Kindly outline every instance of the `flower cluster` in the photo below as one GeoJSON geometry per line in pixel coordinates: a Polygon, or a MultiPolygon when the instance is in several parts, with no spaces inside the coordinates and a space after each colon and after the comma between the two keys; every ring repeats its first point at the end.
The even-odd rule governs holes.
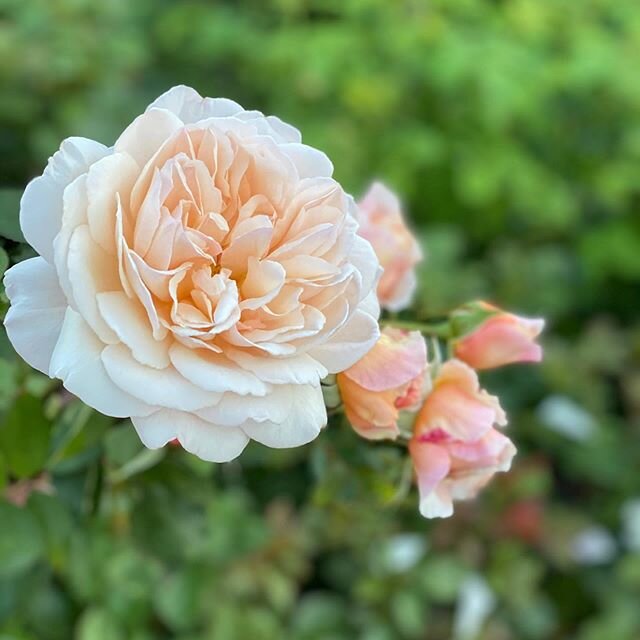
{"type": "Polygon", "coordinates": [[[221,462],[236,458],[251,439],[271,447],[299,447],[315,438],[328,421],[321,381],[335,373],[345,415],[359,435],[371,440],[392,439],[406,444],[417,474],[422,512],[426,517],[450,515],[453,500],[472,497],[495,471],[507,469],[516,449],[497,429],[507,423],[497,399],[480,389],[475,370],[542,357],[535,340],[543,322],[523,319],[481,302],[456,310],[446,321],[448,360],[442,363],[427,357],[428,324],[409,331],[400,325],[379,327],[380,308],[393,314],[409,307],[416,289],[416,265],[423,258],[419,243],[406,225],[398,198],[385,186],[376,182],[358,204],[332,176],[333,166],[324,153],[302,143],[299,131],[273,116],[246,110],[232,100],[203,98],[189,87],[175,87],[153,102],[110,147],[80,137],[65,140],[44,171],[27,186],[21,202],[20,221],[25,238],[39,255],[13,266],[5,275],[6,292],[12,304],[4,323],[15,349],[32,367],[61,380],[66,389],[103,414],[131,420],[143,443],[153,449],[174,442],[205,460],[221,462]]]}

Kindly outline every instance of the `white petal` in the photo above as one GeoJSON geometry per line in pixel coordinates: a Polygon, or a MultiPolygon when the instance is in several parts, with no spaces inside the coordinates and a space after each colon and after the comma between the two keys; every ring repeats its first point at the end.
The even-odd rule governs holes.
{"type": "Polygon", "coordinates": [[[133,397],[115,385],[107,375],[100,356],[104,345],[78,313],[68,307],[66,312],[61,334],[52,354],[49,376],[62,379],[64,387],[84,402],[104,414],[115,417],[128,417],[134,415],[147,415],[153,412],[153,408],[133,397]]]}
{"type": "Polygon", "coordinates": [[[287,142],[301,142],[301,135],[300,131],[291,125],[284,122],[275,116],[267,116],[266,119],[270,127],[275,134],[278,141],[287,142]]]}
{"type": "Polygon", "coordinates": [[[347,369],[360,359],[374,346],[380,335],[378,321],[366,312],[358,309],[342,328],[333,335],[328,343],[310,350],[308,354],[323,364],[330,373],[338,373],[347,369]]]}
{"type": "Polygon", "coordinates": [[[106,322],[122,342],[130,348],[134,358],[142,364],[161,369],[167,367],[170,363],[168,351],[169,345],[169,339],[157,340],[153,337],[153,330],[145,310],[137,300],[129,298],[124,292],[118,291],[98,293],[97,300],[99,311],[106,322]]]}
{"type": "Polygon", "coordinates": [[[308,385],[298,385],[290,390],[292,397],[292,405],[290,413],[282,423],[270,422],[260,422],[249,421],[243,425],[244,432],[254,440],[270,447],[277,448],[287,448],[300,446],[306,444],[316,438],[320,431],[327,424],[327,416],[321,388],[308,385]]]}
{"type": "Polygon", "coordinates": [[[150,448],[157,448],[163,446],[176,436],[182,446],[188,451],[204,460],[214,462],[226,462],[234,459],[243,451],[249,439],[240,428],[226,427],[218,427],[208,423],[193,414],[180,411],[174,411],[165,409],[148,417],[138,418],[133,418],[132,421],[143,443],[150,448]]]}
{"type": "Polygon", "coordinates": [[[115,384],[122,389],[128,391],[131,395],[157,407],[176,409],[183,411],[192,411],[217,404],[220,400],[220,394],[204,391],[187,380],[172,367],[160,370],[145,366],[136,361],[124,345],[110,345],[103,350],[102,359],[108,374],[115,384]]]}
{"type": "Polygon", "coordinates": [[[101,340],[105,343],[115,344],[119,341],[117,336],[106,323],[98,311],[97,300],[97,294],[104,291],[119,290],[121,286],[118,275],[117,258],[109,255],[92,239],[87,225],[81,225],[74,230],[69,243],[67,258],[67,274],[71,287],[75,307],[101,340]]]}
{"type": "Polygon", "coordinates": [[[450,517],[453,513],[453,505],[450,493],[446,482],[441,484],[428,494],[420,497],[419,510],[422,516],[429,519],[436,518],[445,518],[450,517]]]}
{"type": "Polygon", "coordinates": [[[280,144],[280,149],[292,160],[296,167],[300,178],[331,177],[333,173],[333,165],[327,156],[323,152],[304,144],[298,143],[280,144]]]}
{"type": "Polygon", "coordinates": [[[382,273],[377,257],[373,248],[369,242],[360,236],[356,236],[349,253],[349,260],[356,268],[360,272],[362,279],[361,292],[363,298],[376,288],[379,279],[382,273]]]}
{"type": "Polygon", "coordinates": [[[137,117],[123,132],[114,145],[114,151],[127,153],[135,160],[140,167],[144,167],[147,162],[172,135],[183,126],[183,122],[174,114],[164,109],[149,109],[143,114],[137,117]]]}
{"type": "Polygon", "coordinates": [[[180,85],[172,88],[163,94],[150,104],[147,110],[155,108],[166,109],[177,116],[186,124],[196,123],[207,118],[232,116],[244,110],[240,105],[231,100],[223,98],[204,98],[191,87],[180,85]]]}
{"type": "Polygon", "coordinates": [[[175,343],[170,350],[170,358],[179,373],[192,383],[205,390],[223,393],[229,391],[239,395],[264,396],[268,390],[267,385],[250,372],[243,369],[225,357],[211,352],[196,351],[175,343]]]}
{"type": "Polygon", "coordinates": [[[68,184],[87,171],[90,165],[110,152],[103,144],[84,138],[74,137],[64,140],[58,151],[50,158],[43,175],[34,179],[27,186],[20,202],[20,224],[25,238],[30,245],[50,263],[53,263],[53,240],[60,229],[63,209],[63,191],[68,184]]]}
{"type": "Polygon", "coordinates": [[[117,193],[123,201],[127,201],[134,183],[141,169],[129,155],[116,153],[108,156],[93,164],[89,170],[86,184],[88,199],[87,217],[91,234],[94,240],[109,254],[116,254],[115,238],[117,202],[117,193]]]}
{"type": "Polygon", "coordinates": [[[196,412],[202,419],[219,426],[239,426],[249,421],[257,423],[267,422],[280,423],[284,422],[291,411],[294,396],[299,385],[274,385],[267,395],[261,397],[253,396],[240,396],[233,393],[225,393],[219,403],[215,406],[203,409],[196,412]]]}
{"type": "Polygon", "coordinates": [[[66,298],[59,285],[55,269],[40,256],[23,261],[5,272],[4,281],[6,293],[11,302],[11,306],[5,317],[4,322],[8,337],[18,354],[33,367],[44,373],[48,373],[52,353],[60,334],[67,304],[66,298]]]}
{"type": "Polygon", "coordinates": [[[254,356],[241,349],[228,349],[225,355],[245,369],[254,373],[264,382],[276,384],[308,384],[319,385],[320,380],[328,374],[327,369],[319,362],[307,354],[299,354],[289,357],[278,358],[254,356]]]}

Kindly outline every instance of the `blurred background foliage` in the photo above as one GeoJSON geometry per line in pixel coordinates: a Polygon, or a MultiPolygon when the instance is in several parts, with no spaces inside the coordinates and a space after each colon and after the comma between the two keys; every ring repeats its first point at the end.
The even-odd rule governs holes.
{"type": "Polygon", "coordinates": [[[437,315],[470,298],[484,297],[510,309],[549,319],[542,367],[514,367],[482,377],[510,411],[510,434],[520,450],[514,470],[448,521],[426,522],[417,515],[417,495],[405,491],[407,476],[400,448],[361,441],[343,424],[334,422],[311,447],[274,452],[252,444],[238,462],[216,467],[174,449],[143,451],[130,425],[97,415],[20,361],[0,335],[0,605],[0,640],[294,639],[633,640],[640,638],[640,233],[638,175],[640,171],[640,6],[636,0],[135,0],[0,0],[0,268],[29,256],[17,226],[17,202],[27,180],[38,174],[63,137],[82,134],[109,144],[152,98],[176,83],[191,84],[205,95],[229,97],[298,125],[308,143],[324,149],[334,161],[337,178],[357,196],[375,176],[398,190],[428,251],[415,307],[420,317],[437,315]]]}

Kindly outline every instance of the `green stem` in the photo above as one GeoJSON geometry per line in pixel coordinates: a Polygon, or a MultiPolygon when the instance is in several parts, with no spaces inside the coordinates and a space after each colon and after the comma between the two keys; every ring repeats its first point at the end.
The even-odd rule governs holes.
{"type": "Polygon", "coordinates": [[[420,331],[421,333],[445,339],[451,338],[451,328],[449,322],[431,323],[433,324],[409,321],[395,320],[385,320],[380,323],[384,326],[389,326],[403,329],[420,331]]]}

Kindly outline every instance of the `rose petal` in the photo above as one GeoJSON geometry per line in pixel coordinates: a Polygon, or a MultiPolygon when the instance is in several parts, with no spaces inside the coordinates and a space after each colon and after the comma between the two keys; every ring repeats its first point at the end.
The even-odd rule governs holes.
{"type": "Polygon", "coordinates": [[[150,448],[158,448],[165,445],[176,436],[184,449],[204,460],[212,462],[226,462],[232,460],[242,453],[249,439],[240,428],[226,427],[218,427],[206,422],[193,414],[179,411],[165,409],[146,417],[134,417],[132,421],[143,443],[150,448]]]}
{"type": "Polygon", "coordinates": [[[5,292],[12,305],[5,316],[4,323],[8,336],[17,353],[33,367],[44,373],[48,373],[52,354],[61,330],[67,306],[67,301],[59,285],[55,269],[41,257],[35,257],[24,261],[10,268],[4,275],[5,292]]]}
{"type": "Polygon", "coordinates": [[[270,447],[277,448],[286,448],[304,445],[316,438],[320,431],[327,424],[327,416],[321,388],[308,385],[300,385],[292,394],[292,406],[289,414],[283,422],[277,423],[268,421],[260,422],[249,421],[242,426],[244,432],[254,440],[270,447]]]}
{"type": "Polygon", "coordinates": [[[51,157],[43,175],[32,180],[27,186],[20,202],[20,225],[25,238],[30,245],[51,264],[53,263],[53,241],[60,229],[62,217],[63,194],[65,187],[86,171],[90,165],[109,153],[108,149],[102,144],[83,138],[73,137],[64,140],[58,151],[51,157]]]}
{"type": "Polygon", "coordinates": [[[102,360],[109,376],[115,385],[124,390],[128,391],[135,397],[157,407],[176,409],[183,411],[192,411],[216,404],[220,399],[220,394],[204,391],[187,380],[172,367],[160,370],[144,366],[134,359],[128,349],[122,345],[108,345],[102,353],[102,360]]]}
{"type": "Polygon", "coordinates": [[[60,336],[52,354],[49,372],[49,376],[62,379],[64,387],[90,406],[108,416],[123,417],[147,415],[153,412],[154,408],[115,385],[107,374],[101,360],[101,355],[104,345],[78,313],[71,308],[67,308],[60,336]]]}

